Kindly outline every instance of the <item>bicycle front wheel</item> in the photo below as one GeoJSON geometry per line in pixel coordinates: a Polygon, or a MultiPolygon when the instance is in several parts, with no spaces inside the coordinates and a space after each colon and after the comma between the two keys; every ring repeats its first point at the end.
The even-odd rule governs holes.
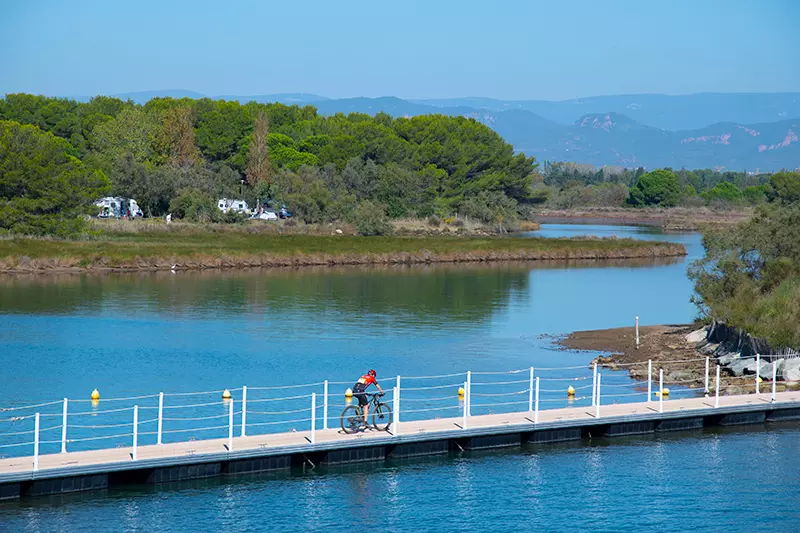
{"type": "Polygon", "coordinates": [[[349,405],[343,411],[341,417],[341,425],[343,432],[350,435],[359,431],[362,417],[360,410],[355,405],[349,405]]]}
{"type": "Polygon", "coordinates": [[[372,421],[374,428],[380,431],[388,431],[392,421],[392,412],[390,407],[384,403],[379,403],[375,408],[372,415],[372,421]]]}

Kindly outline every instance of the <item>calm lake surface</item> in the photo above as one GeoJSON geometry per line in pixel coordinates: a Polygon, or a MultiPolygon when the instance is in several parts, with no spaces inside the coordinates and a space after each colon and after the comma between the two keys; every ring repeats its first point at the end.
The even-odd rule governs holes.
{"type": "MultiPolygon", "coordinates": [[[[352,382],[370,366],[382,376],[446,374],[458,372],[586,365],[596,354],[555,351],[548,336],[577,330],[628,326],[638,314],[642,324],[686,323],[695,315],[686,267],[703,252],[698,234],[664,234],[646,227],[545,224],[536,235],[554,237],[597,235],[682,242],[690,253],[688,259],[594,263],[514,263],[491,265],[285,270],[94,276],[0,277],[0,351],[3,363],[3,408],[69,397],[83,401],[98,387],[105,398],[324,381],[352,382]]],[[[0,503],[0,531],[201,531],[297,531],[337,529],[372,523],[391,531],[449,531],[495,524],[514,529],[615,531],[646,528],[753,530],[770,523],[797,530],[800,471],[793,459],[800,450],[799,428],[791,425],[721,436],[719,432],[563,447],[530,448],[523,453],[485,454],[300,475],[254,478],[244,481],[183,484],[159,490],[145,489],[0,503]]],[[[603,385],[631,384],[622,372],[603,375],[603,385]]],[[[44,444],[43,453],[57,452],[58,444],[44,444]]],[[[564,402],[563,393],[556,392],[553,401],[564,402]]]]}

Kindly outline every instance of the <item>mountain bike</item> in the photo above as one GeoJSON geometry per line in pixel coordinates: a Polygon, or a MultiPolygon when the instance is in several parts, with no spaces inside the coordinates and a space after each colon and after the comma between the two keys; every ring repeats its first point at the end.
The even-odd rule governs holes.
{"type": "MultiPolygon", "coordinates": [[[[389,405],[380,401],[381,393],[367,394],[369,398],[370,414],[372,418],[372,427],[380,431],[388,431],[392,420],[392,411],[389,405]]],[[[347,406],[343,411],[341,417],[341,425],[342,429],[345,433],[350,434],[367,429],[368,425],[364,420],[362,407],[359,404],[347,406]]]]}

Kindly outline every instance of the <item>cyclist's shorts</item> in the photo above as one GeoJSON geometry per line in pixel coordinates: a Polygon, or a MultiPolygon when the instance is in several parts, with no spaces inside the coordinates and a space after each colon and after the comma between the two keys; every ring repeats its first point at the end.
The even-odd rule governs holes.
{"type": "Polygon", "coordinates": [[[353,394],[353,395],[358,401],[360,406],[362,407],[366,406],[369,403],[366,392],[358,392],[353,394]]]}

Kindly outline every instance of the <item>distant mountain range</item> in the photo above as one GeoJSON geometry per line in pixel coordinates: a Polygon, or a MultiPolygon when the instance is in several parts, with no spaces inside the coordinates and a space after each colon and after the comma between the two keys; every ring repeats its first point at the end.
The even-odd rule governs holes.
{"type": "MultiPolygon", "coordinates": [[[[598,165],[691,168],[714,168],[753,171],[800,167],[800,93],[700,94],[678,96],[656,95],[603,96],[561,101],[508,101],[485,98],[422,99],[406,100],[394,97],[330,99],[319,95],[303,93],[287,93],[250,96],[227,95],[211,97],[240,101],[277,102],[302,105],[313,104],[322,115],[357,112],[373,115],[382,112],[398,117],[438,113],[447,115],[472,117],[494,129],[518,150],[542,160],[569,161],[598,165]]],[[[201,98],[202,94],[181,90],[121,93],[115,96],[141,103],[158,96],[201,98]]]]}

